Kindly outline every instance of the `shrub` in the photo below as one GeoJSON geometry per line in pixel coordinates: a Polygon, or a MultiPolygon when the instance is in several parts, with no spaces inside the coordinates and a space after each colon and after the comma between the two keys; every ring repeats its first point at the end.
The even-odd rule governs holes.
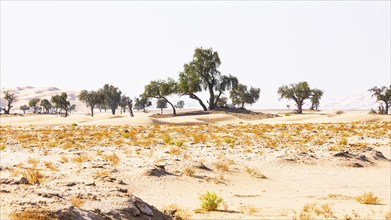
{"type": "Polygon", "coordinates": [[[201,208],[207,211],[212,211],[217,209],[219,205],[223,202],[223,201],[224,200],[215,193],[211,192],[207,192],[204,194],[199,196],[199,200],[201,201],[201,208]]]}
{"type": "Polygon", "coordinates": [[[37,184],[41,183],[44,177],[43,174],[41,174],[39,170],[30,168],[29,168],[22,172],[22,176],[26,178],[29,182],[29,183],[33,184],[37,184]]]}
{"type": "Polygon", "coordinates": [[[195,169],[191,167],[186,167],[183,172],[183,173],[185,176],[189,176],[192,177],[195,173],[195,169]]]}
{"type": "Polygon", "coordinates": [[[242,205],[239,207],[239,211],[244,214],[249,215],[251,215],[258,211],[257,208],[256,208],[253,206],[246,205],[242,205]]]}
{"type": "Polygon", "coordinates": [[[69,199],[71,200],[69,200],[70,202],[74,207],[81,208],[81,207],[85,202],[85,201],[81,199],[76,196],[73,197],[69,199]]]}
{"type": "Polygon", "coordinates": [[[10,219],[15,220],[24,220],[28,219],[41,220],[51,220],[58,219],[55,215],[55,214],[45,209],[41,208],[30,208],[20,211],[15,211],[9,215],[10,219]]]}
{"type": "Polygon", "coordinates": [[[110,163],[113,167],[117,167],[120,161],[120,159],[114,152],[113,154],[104,156],[104,159],[110,162],[110,163]]]}
{"type": "Polygon", "coordinates": [[[373,194],[372,192],[368,192],[356,197],[356,201],[362,204],[370,204],[372,205],[379,204],[380,201],[378,197],[373,194]]]}

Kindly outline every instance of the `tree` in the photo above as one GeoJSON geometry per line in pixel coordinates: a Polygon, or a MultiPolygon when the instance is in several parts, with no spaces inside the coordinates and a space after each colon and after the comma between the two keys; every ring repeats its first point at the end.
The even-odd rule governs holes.
{"type": "Polygon", "coordinates": [[[281,86],[278,90],[278,94],[280,95],[280,99],[284,98],[290,100],[294,100],[297,106],[297,112],[298,114],[302,114],[302,107],[304,104],[304,100],[309,98],[311,95],[311,90],[307,82],[303,81],[296,84],[285,85],[281,86]]]}
{"type": "Polygon", "coordinates": [[[216,106],[216,107],[223,108],[227,108],[228,106],[228,101],[227,97],[223,96],[219,98],[217,103],[216,106]]]}
{"type": "Polygon", "coordinates": [[[145,87],[144,91],[144,95],[149,98],[163,99],[164,100],[172,107],[173,111],[173,115],[176,115],[176,111],[175,107],[167,98],[167,96],[169,96],[173,94],[176,94],[178,90],[178,86],[176,82],[172,79],[168,77],[168,80],[162,80],[152,81],[147,85],[145,87]]]}
{"type": "Polygon", "coordinates": [[[103,94],[105,104],[110,107],[111,110],[113,115],[115,115],[115,112],[119,105],[121,100],[121,93],[122,93],[118,88],[113,86],[114,85],[105,84],[103,88],[99,91],[103,94]]]}
{"type": "Polygon", "coordinates": [[[95,116],[94,115],[94,109],[98,104],[102,102],[103,98],[103,94],[96,91],[91,91],[83,90],[79,93],[78,98],[78,99],[86,104],[90,109],[91,113],[91,117],[95,116]]]}
{"type": "Polygon", "coordinates": [[[75,111],[76,110],[76,106],[77,105],[73,104],[69,106],[68,105],[68,109],[71,114],[71,111],[75,111]]]}
{"type": "Polygon", "coordinates": [[[29,104],[29,106],[33,108],[33,113],[37,113],[37,112],[39,109],[38,102],[39,104],[40,100],[39,98],[34,98],[30,100],[28,104],[29,104]]]}
{"type": "Polygon", "coordinates": [[[184,101],[180,100],[179,100],[175,106],[177,108],[182,109],[183,108],[185,104],[184,101]]]}
{"type": "Polygon", "coordinates": [[[202,91],[201,80],[195,69],[194,65],[185,64],[184,67],[184,71],[179,73],[178,88],[178,93],[181,95],[187,95],[192,99],[197,100],[202,107],[204,111],[208,111],[206,106],[203,102],[195,93],[200,92],[202,91]]]}
{"type": "Polygon", "coordinates": [[[163,114],[163,109],[166,108],[167,108],[167,101],[163,99],[158,99],[157,102],[157,108],[161,109],[161,114],[163,114]]]}
{"type": "Polygon", "coordinates": [[[4,112],[5,114],[9,114],[11,109],[13,106],[12,104],[17,101],[16,94],[17,93],[10,90],[7,90],[3,92],[4,94],[3,98],[7,101],[7,105],[5,109],[4,107],[4,112]]]}
{"type": "Polygon", "coordinates": [[[45,99],[42,99],[40,103],[40,105],[46,113],[50,113],[49,112],[52,107],[52,105],[49,100],[45,99]]]}
{"type": "Polygon", "coordinates": [[[319,104],[320,104],[320,100],[324,93],[323,91],[315,88],[311,90],[311,98],[310,96],[311,104],[311,108],[309,109],[314,110],[318,110],[319,104]]]}
{"type": "Polygon", "coordinates": [[[376,101],[379,102],[384,102],[385,105],[384,114],[388,114],[389,108],[391,105],[391,85],[387,88],[386,86],[378,87],[376,86],[368,90],[368,91],[372,93],[372,97],[376,97],[376,101]]]}
{"type": "Polygon", "coordinates": [[[119,104],[120,110],[121,115],[123,112],[126,112],[127,102],[127,98],[129,97],[125,96],[121,96],[121,99],[119,104]]]}
{"type": "Polygon", "coordinates": [[[129,110],[130,116],[133,117],[134,117],[133,110],[133,100],[126,96],[125,95],[125,100],[128,108],[129,110]]]}
{"type": "Polygon", "coordinates": [[[64,117],[67,117],[68,115],[68,109],[70,105],[70,103],[67,99],[67,93],[64,92],[60,94],[62,95],[58,95],[52,96],[51,101],[54,105],[55,107],[60,109],[60,114],[62,109],[63,110],[65,111],[64,117]]]}
{"type": "Polygon", "coordinates": [[[20,110],[24,111],[23,112],[24,115],[26,111],[29,110],[30,107],[26,105],[22,105],[21,107],[20,105],[20,110]]]}
{"type": "Polygon", "coordinates": [[[233,105],[240,105],[243,109],[245,104],[250,104],[250,105],[258,101],[258,100],[260,96],[260,89],[258,88],[250,87],[250,89],[248,89],[246,85],[241,84],[237,84],[231,91],[230,93],[230,97],[232,100],[233,105]]]}
{"type": "Polygon", "coordinates": [[[218,95],[215,95],[214,104],[216,106],[218,106],[219,100],[221,96],[225,91],[230,90],[237,86],[239,83],[237,78],[231,75],[225,76],[226,75],[222,75],[219,79],[215,86],[215,90],[218,91],[218,95]]]}
{"type": "Polygon", "coordinates": [[[143,112],[146,112],[146,108],[152,106],[152,102],[144,95],[140,95],[140,98],[135,98],[135,103],[134,108],[137,110],[143,110],[143,112]]]}
{"type": "MultiPolygon", "coordinates": [[[[192,83],[198,82],[202,86],[204,90],[209,90],[209,109],[212,110],[215,108],[215,96],[214,91],[217,84],[221,75],[218,69],[221,63],[218,53],[210,48],[211,49],[196,48],[194,52],[193,58],[188,65],[189,71],[194,71],[196,77],[192,83]]],[[[195,86],[193,92],[197,92],[200,90],[195,86]]],[[[186,64],[185,66],[185,72],[186,70],[186,64]]]]}

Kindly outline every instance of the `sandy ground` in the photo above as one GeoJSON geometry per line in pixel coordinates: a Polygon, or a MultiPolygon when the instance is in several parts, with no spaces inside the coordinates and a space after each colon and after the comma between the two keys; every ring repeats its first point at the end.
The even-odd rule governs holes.
{"type": "Polygon", "coordinates": [[[365,112],[355,111],[347,112],[328,111],[324,112],[308,112],[302,115],[293,115],[261,120],[242,120],[229,115],[217,114],[156,119],[137,111],[133,119],[126,114],[113,116],[105,113],[99,113],[93,118],[80,114],[74,114],[67,118],[51,115],[1,117],[2,138],[0,143],[5,147],[1,152],[1,219],[7,219],[10,212],[34,204],[44,204],[49,207],[65,207],[70,205],[69,198],[76,195],[86,201],[82,208],[87,210],[102,209],[112,200],[131,193],[162,210],[169,205],[174,204],[188,212],[191,219],[302,219],[308,217],[315,219],[385,219],[391,208],[391,131],[391,116],[371,115],[365,112]],[[39,170],[46,176],[40,185],[5,184],[6,180],[19,180],[22,171],[32,167],[39,170]],[[198,197],[207,191],[216,192],[225,202],[219,206],[218,211],[199,212],[200,202],[198,197]],[[376,205],[359,204],[354,198],[368,192],[373,192],[381,201],[376,205]],[[157,165],[164,166],[167,175],[158,176],[148,175],[157,165]],[[115,166],[104,156],[114,154],[120,158],[119,164],[115,166]],[[87,155],[89,159],[80,163],[71,160],[80,155],[87,155]],[[125,130],[129,130],[134,137],[123,140],[125,130]],[[205,135],[206,141],[195,141],[196,135],[205,135]],[[45,193],[58,193],[61,197],[44,197],[45,193]],[[108,132],[106,137],[95,137],[94,133],[108,132]],[[187,177],[185,168],[193,170],[194,174],[187,177]],[[69,146],[62,142],[65,138],[74,145],[69,146]],[[49,171],[48,161],[57,169],[49,171]],[[201,163],[211,170],[200,169],[201,163]],[[59,139],[58,134],[71,134],[59,139]],[[325,211],[322,207],[330,206],[331,211],[325,211]],[[107,175],[98,177],[104,170],[107,175]],[[164,125],[168,123],[187,126],[164,125]],[[181,140],[184,144],[176,144],[177,140],[181,140]],[[29,133],[33,136],[22,138],[29,133]],[[64,163],[64,157],[70,160],[64,163]]]}

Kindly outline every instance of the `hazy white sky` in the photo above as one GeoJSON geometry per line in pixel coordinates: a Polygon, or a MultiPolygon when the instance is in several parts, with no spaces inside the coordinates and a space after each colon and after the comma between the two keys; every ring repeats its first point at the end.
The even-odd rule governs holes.
{"type": "Polygon", "coordinates": [[[279,86],[302,81],[308,81],[310,85],[324,90],[327,98],[365,93],[372,85],[390,85],[390,1],[305,1],[291,2],[281,1],[273,2],[265,1],[253,2],[232,1],[206,2],[180,2],[88,1],[82,2],[70,1],[1,1],[1,87],[30,86],[54,86],[64,89],[96,89],[107,83],[113,84],[132,97],[142,93],[144,85],[153,79],[176,78],[184,63],[190,61],[196,47],[212,48],[218,51],[222,62],[220,70],[224,74],[235,74],[242,83],[261,88],[261,98],[256,107],[285,107],[286,101],[279,101],[276,92],[279,86]]]}

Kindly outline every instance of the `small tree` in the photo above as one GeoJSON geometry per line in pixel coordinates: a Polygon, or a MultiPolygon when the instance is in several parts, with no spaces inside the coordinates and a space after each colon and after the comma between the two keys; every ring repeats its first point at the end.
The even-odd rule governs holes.
{"type": "Polygon", "coordinates": [[[177,108],[182,109],[183,108],[185,104],[184,101],[180,100],[179,100],[175,106],[177,108]]]}
{"type": "Polygon", "coordinates": [[[216,104],[217,107],[222,108],[227,108],[228,106],[228,98],[224,96],[223,96],[219,98],[217,103],[216,104]]]}
{"type": "Polygon", "coordinates": [[[77,105],[73,104],[69,106],[68,107],[69,113],[71,113],[71,112],[76,110],[76,106],[77,105]]]}
{"type": "Polygon", "coordinates": [[[224,92],[232,89],[238,85],[239,83],[237,78],[231,75],[225,76],[226,75],[222,75],[219,79],[215,86],[215,90],[219,92],[217,93],[219,94],[215,95],[214,103],[215,101],[214,106],[218,107],[219,100],[221,96],[224,92]]]}
{"type": "MultiPolygon", "coordinates": [[[[368,90],[368,91],[372,93],[372,97],[376,97],[376,101],[379,102],[384,102],[385,105],[384,110],[384,114],[388,114],[389,108],[391,105],[391,85],[387,88],[386,86],[378,87],[376,86],[368,90]]],[[[380,107],[379,109],[381,109],[380,107]]],[[[379,113],[381,113],[380,111],[379,113]]]]}
{"type": "Polygon", "coordinates": [[[165,101],[172,107],[173,111],[173,115],[176,115],[176,111],[175,107],[167,98],[167,96],[177,93],[178,89],[177,90],[178,86],[177,84],[173,79],[169,78],[167,81],[163,80],[152,81],[147,85],[145,87],[144,91],[144,95],[147,97],[166,100],[165,101]]]}
{"type": "Polygon", "coordinates": [[[150,98],[145,97],[144,95],[140,95],[140,98],[135,98],[135,102],[134,107],[136,110],[143,110],[143,112],[146,112],[146,108],[152,106],[152,102],[148,99],[150,98]]]}
{"type": "Polygon", "coordinates": [[[33,108],[33,113],[37,113],[37,112],[39,109],[40,108],[38,104],[39,104],[40,100],[39,98],[34,98],[30,100],[28,104],[29,104],[29,106],[33,108]]]}
{"type": "Polygon", "coordinates": [[[102,102],[103,98],[103,94],[96,91],[92,91],[82,90],[78,96],[78,99],[83,102],[90,108],[92,118],[94,115],[94,109],[98,104],[102,102]]]}
{"type": "Polygon", "coordinates": [[[163,114],[163,109],[167,108],[167,101],[163,99],[158,99],[157,102],[157,108],[161,109],[161,114],[163,114]]]}
{"type": "Polygon", "coordinates": [[[60,114],[63,109],[65,111],[64,116],[65,117],[69,116],[68,115],[68,108],[70,107],[70,103],[67,99],[67,93],[64,92],[60,94],[62,95],[58,95],[52,96],[51,101],[54,105],[55,107],[60,109],[60,114]]]}
{"type": "Polygon", "coordinates": [[[250,89],[247,89],[247,86],[242,84],[239,84],[233,88],[230,93],[230,97],[232,100],[233,105],[240,105],[243,109],[245,104],[250,104],[250,105],[254,103],[259,100],[260,94],[260,90],[261,89],[257,88],[250,87],[250,89]]]}
{"type": "Polygon", "coordinates": [[[4,107],[4,113],[6,114],[10,114],[10,111],[13,106],[12,104],[17,101],[16,94],[16,93],[10,90],[7,90],[3,92],[4,94],[3,98],[7,101],[7,105],[5,109],[4,107]]]}
{"type": "Polygon", "coordinates": [[[310,109],[313,110],[318,110],[319,104],[320,104],[320,100],[323,95],[324,92],[321,90],[315,88],[311,90],[311,95],[310,99],[311,101],[311,105],[310,109]]]}
{"type": "Polygon", "coordinates": [[[30,107],[26,105],[22,105],[21,107],[20,105],[20,110],[24,111],[23,112],[24,115],[26,111],[29,110],[30,107]]]}
{"type": "Polygon", "coordinates": [[[129,97],[125,96],[121,96],[121,99],[119,104],[120,110],[121,115],[122,113],[126,112],[127,102],[127,98],[129,97]]]}
{"type": "Polygon", "coordinates": [[[125,95],[125,100],[128,108],[129,110],[130,116],[133,117],[134,117],[133,110],[133,100],[126,96],[125,95]]]}
{"type": "Polygon", "coordinates": [[[115,112],[119,105],[121,100],[121,93],[122,93],[118,88],[113,86],[114,85],[105,84],[103,88],[100,91],[103,95],[104,96],[105,104],[110,107],[111,110],[113,115],[115,115],[115,112]]]}
{"type": "Polygon", "coordinates": [[[52,107],[52,105],[49,100],[45,99],[42,99],[40,103],[40,105],[46,113],[50,113],[49,112],[52,107]]]}
{"type": "Polygon", "coordinates": [[[285,85],[281,86],[278,90],[278,94],[280,95],[280,99],[284,98],[290,100],[294,100],[297,106],[297,112],[298,114],[302,114],[302,107],[304,104],[304,100],[309,98],[311,95],[311,90],[307,82],[300,82],[296,84],[285,85]]]}

